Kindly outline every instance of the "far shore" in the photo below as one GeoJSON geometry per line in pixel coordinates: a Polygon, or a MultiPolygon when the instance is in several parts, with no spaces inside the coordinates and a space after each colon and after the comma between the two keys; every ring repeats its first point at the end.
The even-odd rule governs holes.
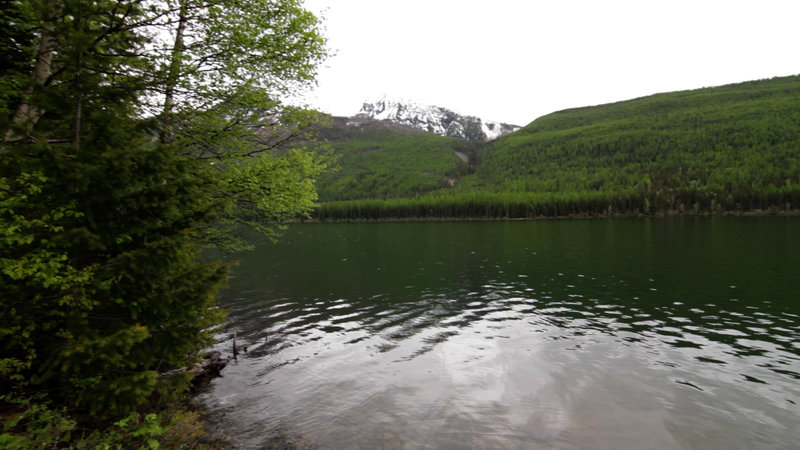
{"type": "Polygon", "coordinates": [[[638,219],[682,217],[800,217],[800,210],[783,210],[779,211],[761,210],[753,210],[751,211],[727,211],[719,213],[707,212],[683,212],[673,211],[662,213],[645,214],[641,213],[616,213],[599,215],[595,214],[575,214],[560,216],[514,217],[427,217],[397,217],[375,218],[320,219],[312,218],[299,220],[298,223],[370,223],[393,222],[479,222],[502,221],[519,221],[593,219],[627,219],[634,218],[638,219]]]}

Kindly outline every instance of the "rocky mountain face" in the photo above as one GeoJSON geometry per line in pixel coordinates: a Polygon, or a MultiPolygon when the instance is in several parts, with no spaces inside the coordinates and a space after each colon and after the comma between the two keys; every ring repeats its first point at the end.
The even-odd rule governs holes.
{"type": "Polygon", "coordinates": [[[411,102],[391,99],[385,96],[377,100],[365,102],[359,112],[349,124],[353,126],[359,126],[359,119],[370,119],[390,122],[411,127],[444,136],[461,138],[471,141],[489,141],[518,130],[519,126],[503,123],[488,121],[472,116],[464,116],[442,107],[421,105],[411,102]]]}

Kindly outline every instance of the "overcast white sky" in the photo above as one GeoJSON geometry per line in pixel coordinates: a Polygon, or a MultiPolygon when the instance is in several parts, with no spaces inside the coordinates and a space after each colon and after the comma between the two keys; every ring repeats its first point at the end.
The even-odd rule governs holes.
{"type": "Polygon", "coordinates": [[[538,117],[561,109],[612,102],[663,92],[704,87],[800,73],[800,0],[544,0],[305,0],[306,7],[324,18],[329,46],[336,54],[321,67],[317,87],[308,97],[308,103],[326,112],[347,117],[356,113],[365,99],[388,95],[449,108],[457,112],[524,126],[538,117]]]}

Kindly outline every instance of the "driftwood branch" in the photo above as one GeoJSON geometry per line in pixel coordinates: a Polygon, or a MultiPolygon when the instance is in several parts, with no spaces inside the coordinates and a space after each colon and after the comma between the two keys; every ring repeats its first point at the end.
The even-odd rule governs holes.
{"type": "Polygon", "coordinates": [[[159,375],[164,376],[169,376],[187,372],[191,373],[193,386],[198,387],[204,386],[212,379],[221,376],[221,372],[234,357],[223,358],[218,350],[208,353],[203,356],[203,361],[190,366],[186,366],[164,372],[159,375]]]}
{"type": "Polygon", "coordinates": [[[221,377],[221,372],[231,360],[236,360],[240,352],[247,353],[247,347],[238,348],[236,341],[236,335],[234,332],[233,341],[233,355],[223,359],[221,352],[217,351],[212,351],[203,355],[203,361],[190,366],[186,366],[160,373],[161,376],[169,376],[189,372],[192,376],[192,383],[195,388],[200,388],[208,384],[212,378],[221,377]]]}

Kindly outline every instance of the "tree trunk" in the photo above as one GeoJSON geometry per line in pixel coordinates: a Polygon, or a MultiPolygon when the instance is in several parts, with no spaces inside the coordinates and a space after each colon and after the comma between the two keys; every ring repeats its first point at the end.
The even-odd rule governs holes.
{"type": "MultiPolygon", "coordinates": [[[[44,22],[41,33],[39,49],[32,73],[32,85],[27,89],[22,101],[18,107],[12,119],[11,126],[6,132],[4,138],[4,142],[9,142],[18,141],[24,138],[24,135],[19,135],[15,129],[21,126],[25,127],[26,132],[30,132],[43,113],[39,108],[29,103],[29,99],[34,93],[35,88],[45,84],[52,72],[52,60],[55,49],[55,41],[53,37],[53,26],[52,22],[44,22]]],[[[5,148],[1,148],[0,152],[6,152],[5,148]]]]}
{"type": "Polygon", "coordinates": [[[172,123],[171,117],[175,99],[174,100],[175,93],[180,76],[181,67],[185,49],[184,38],[185,29],[188,21],[188,7],[187,0],[181,0],[179,14],[178,24],[176,32],[174,44],[171,56],[169,69],[165,87],[165,96],[162,114],[162,123],[159,137],[161,142],[165,144],[169,143],[172,139],[172,135],[171,131],[172,123]]]}

